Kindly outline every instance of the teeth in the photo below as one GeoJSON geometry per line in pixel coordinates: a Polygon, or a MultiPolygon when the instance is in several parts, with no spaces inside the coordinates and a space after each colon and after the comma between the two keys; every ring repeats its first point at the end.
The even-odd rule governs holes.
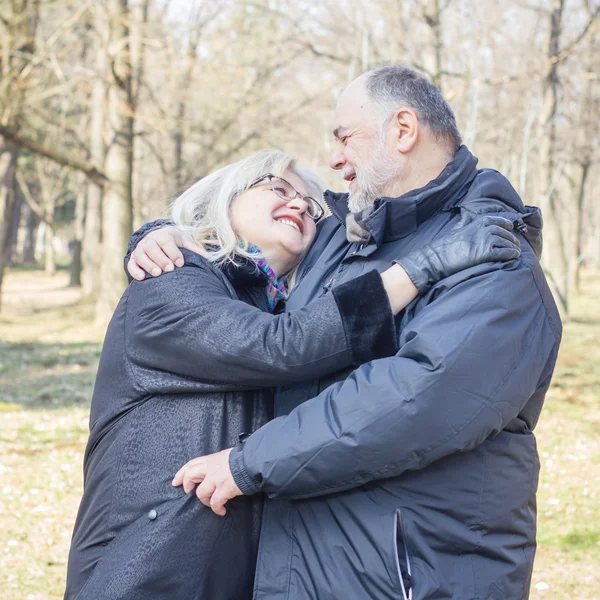
{"type": "Polygon", "coordinates": [[[283,218],[279,219],[278,218],[278,222],[284,224],[294,227],[298,232],[301,232],[299,227],[298,224],[293,221],[289,219],[283,218]]]}

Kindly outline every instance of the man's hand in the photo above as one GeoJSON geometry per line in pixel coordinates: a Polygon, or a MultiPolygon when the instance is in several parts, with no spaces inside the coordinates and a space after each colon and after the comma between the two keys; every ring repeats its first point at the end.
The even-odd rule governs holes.
{"type": "Polygon", "coordinates": [[[185,493],[189,493],[197,484],[196,494],[198,498],[205,506],[210,507],[218,516],[225,516],[226,512],[225,505],[227,501],[242,494],[232,476],[229,465],[230,448],[214,454],[193,459],[184,465],[176,474],[172,482],[173,487],[183,485],[185,493]]]}
{"type": "Polygon", "coordinates": [[[424,293],[441,280],[460,271],[488,262],[499,261],[505,262],[518,259],[521,254],[519,239],[512,233],[514,226],[512,221],[496,215],[488,214],[471,219],[470,215],[460,221],[457,227],[449,234],[435,239],[395,262],[404,269],[419,292],[424,293]]]}
{"type": "Polygon", "coordinates": [[[127,270],[132,277],[139,281],[144,280],[147,272],[155,277],[161,275],[163,271],[173,271],[175,266],[180,267],[185,263],[179,247],[186,248],[203,256],[207,256],[206,251],[177,229],[173,227],[167,227],[152,231],[142,238],[133,251],[127,264],[127,270]]]}

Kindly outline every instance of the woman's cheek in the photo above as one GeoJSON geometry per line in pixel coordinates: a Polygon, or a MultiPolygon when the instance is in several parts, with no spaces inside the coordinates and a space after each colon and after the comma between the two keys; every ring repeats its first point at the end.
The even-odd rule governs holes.
{"type": "Polygon", "coordinates": [[[314,239],[316,235],[316,227],[315,222],[311,220],[310,224],[306,227],[305,233],[305,237],[307,246],[311,244],[314,239]]]}

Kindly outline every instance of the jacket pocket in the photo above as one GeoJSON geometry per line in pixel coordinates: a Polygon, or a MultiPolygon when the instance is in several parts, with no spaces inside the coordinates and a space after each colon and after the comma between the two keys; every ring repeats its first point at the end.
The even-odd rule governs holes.
{"type": "Polygon", "coordinates": [[[401,510],[396,510],[394,518],[395,548],[395,556],[397,572],[401,591],[404,600],[412,600],[412,569],[410,556],[408,548],[405,526],[403,520],[401,510]]]}

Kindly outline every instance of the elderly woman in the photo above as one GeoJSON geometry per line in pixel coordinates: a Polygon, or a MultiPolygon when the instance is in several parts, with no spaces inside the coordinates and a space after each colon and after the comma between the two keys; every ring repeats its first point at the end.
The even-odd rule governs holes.
{"type": "MultiPolygon", "coordinates": [[[[397,264],[381,275],[374,271],[329,291],[304,310],[276,315],[278,302],[286,296],[285,275],[293,272],[313,240],[323,209],[314,198],[322,194],[315,174],[297,167],[292,157],[277,151],[258,152],[197,182],[173,204],[173,221],[206,249],[204,257],[184,249],[185,266],[159,278],[132,282],[123,296],[108,327],[91,406],[90,435],[84,459],[85,488],[73,535],[65,598],[83,600],[193,599],[234,600],[251,599],[263,499],[240,497],[229,503],[224,520],[170,482],[178,468],[190,458],[227,449],[271,418],[272,386],[317,377],[396,352],[395,315],[418,294],[407,273],[397,264]]],[[[452,248],[465,247],[472,263],[513,257],[519,253],[518,243],[499,221],[499,227],[473,223],[459,230],[436,249],[435,274],[428,272],[431,281],[455,271],[452,248]],[[463,244],[474,239],[484,243],[463,244]],[[499,257],[499,248],[509,251],[499,257]]],[[[420,261],[424,269],[435,270],[425,259],[420,261]]]]}

